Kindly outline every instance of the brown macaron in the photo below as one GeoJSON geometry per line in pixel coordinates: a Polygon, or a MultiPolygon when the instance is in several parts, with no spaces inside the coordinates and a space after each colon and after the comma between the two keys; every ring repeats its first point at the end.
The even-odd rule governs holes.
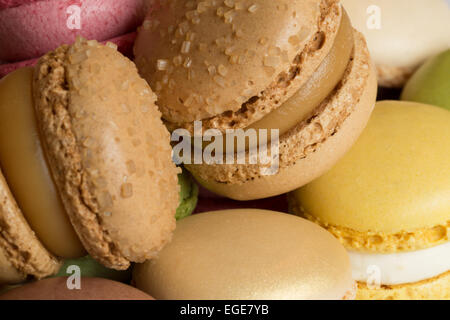
{"type": "Polygon", "coordinates": [[[100,278],[80,278],[80,287],[68,288],[71,283],[70,279],[63,277],[58,278],[46,279],[15,288],[7,292],[0,296],[0,300],[155,300],[150,296],[135,288],[122,283],[100,278]]]}
{"type": "Polygon", "coordinates": [[[275,171],[267,170],[273,165],[262,162],[250,163],[251,153],[247,148],[244,156],[245,164],[216,163],[186,164],[187,168],[203,186],[218,194],[239,200],[259,199],[285,193],[305,184],[324,173],[348,150],[364,128],[372,111],[376,96],[376,75],[363,37],[353,29],[347,15],[337,0],[271,1],[267,0],[237,1],[191,1],[187,3],[174,0],[165,2],[161,10],[151,13],[141,28],[135,46],[136,63],[141,74],[151,85],[158,97],[157,103],[170,130],[181,128],[194,134],[194,121],[202,121],[202,130],[216,129],[223,134],[228,130],[253,129],[279,130],[279,164],[275,171]]]}
{"type": "Polygon", "coordinates": [[[160,113],[155,105],[155,96],[148,85],[139,75],[134,64],[119,53],[113,45],[102,46],[95,41],[80,39],[71,46],[65,45],[42,57],[35,68],[24,68],[0,80],[0,161],[2,172],[0,176],[0,266],[2,282],[13,283],[30,276],[41,278],[55,273],[59,267],[59,258],[75,258],[85,255],[85,251],[106,266],[115,269],[127,269],[131,262],[142,262],[153,257],[170,239],[175,226],[175,212],[179,201],[178,170],[172,161],[169,133],[162,123],[160,113]]]}

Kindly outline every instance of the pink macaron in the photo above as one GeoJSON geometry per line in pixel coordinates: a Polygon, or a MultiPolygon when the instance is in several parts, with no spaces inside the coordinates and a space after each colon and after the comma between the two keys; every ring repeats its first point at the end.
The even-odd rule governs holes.
{"type": "Polygon", "coordinates": [[[18,0],[1,0],[1,7],[12,6],[0,10],[0,60],[7,62],[14,62],[39,57],[49,51],[53,50],[61,44],[74,42],[77,34],[89,39],[103,41],[134,31],[141,23],[145,15],[144,0],[33,0],[22,0],[20,6],[18,0]]]}

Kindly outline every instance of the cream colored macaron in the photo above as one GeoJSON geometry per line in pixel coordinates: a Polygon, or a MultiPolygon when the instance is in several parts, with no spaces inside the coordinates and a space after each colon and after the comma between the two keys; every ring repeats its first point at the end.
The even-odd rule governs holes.
{"type": "Polygon", "coordinates": [[[304,219],[290,215],[272,211],[249,209],[239,209],[204,213],[192,216],[178,222],[172,242],[162,250],[157,259],[135,266],[133,271],[134,281],[137,287],[158,299],[230,299],[234,300],[239,299],[352,299],[354,294],[354,282],[351,277],[350,264],[347,254],[339,242],[323,229],[304,219]]]}
{"type": "Polygon", "coordinates": [[[170,240],[175,224],[175,212],[178,205],[179,189],[177,178],[178,170],[172,161],[169,133],[163,124],[155,103],[155,96],[146,82],[139,76],[134,64],[119,53],[113,45],[102,46],[95,41],[89,41],[79,38],[75,44],[61,47],[41,58],[36,67],[21,69],[7,76],[0,81],[0,194],[0,282],[15,283],[29,276],[41,278],[58,272],[60,258],[76,258],[86,255],[85,251],[109,268],[127,269],[131,262],[141,262],[153,257],[170,240]]]}
{"type": "Polygon", "coordinates": [[[333,169],[312,183],[290,194],[290,206],[292,211],[319,224],[327,229],[339,239],[349,251],[355,279],[359,281],[359,299],[450,299],[450,139],[450,112],[434,106],[408,102],[392,101],[378,102],[369,124],[356,144],[333,169]]]}
{"type": "Polygon", "coordinates": [[[350,16],[355,28],[364,34],[367,40],[370,52],[377,66],[379,84],[388,87],[402,87],[415,70],[428,58],[450,47],[450,11],[449,2],[445,0],[358,0],[341,0],[350,16]]]}
{"type": "MultiPolygon", "coordinates": [[[[186,167],[203,186],[220,195],[239,200],[249,200],[270,197],[291,191],[311,181],[329,169],[350,147],[357,138],[366,124],[374,105],[376,93],[376,75],[363,37],[352,28],[350,20],[338,1],[299,0],[213,1],[166,1],[162,9],[149,15],[139,32],[135,47],[136,63],[140,73],[151,85],[158,97],[158,103],[169,130],[183,129],[193,135],[196,121],[201,121],[200,127],[205,131],[211,129],[224,135],[230,130],[255,130],[257,138],[244,149],[234,145],[231,150],[214,152],[226,158],[225,153],[235,155],[240,152],[244,163],[237,161],[223,165],[221,160],[185,163],[186,167]],[[279,143],[279,150],[272,153],[271,158],[279,158],[276,164],[259,159],[254,163],[250,149],[267,145],[260,141],[270,141],[271,146],[279,143]],[[259,133],[277,131],[279,138],[263,140],[259,133]]],[[[206,142],[204,150],[213,145],[206,142]]]]}

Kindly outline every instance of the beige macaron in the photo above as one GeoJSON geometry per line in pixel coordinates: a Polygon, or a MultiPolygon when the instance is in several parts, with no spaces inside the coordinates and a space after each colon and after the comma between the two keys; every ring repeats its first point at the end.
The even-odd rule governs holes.
{"type": "Polygon", "coordinates": [[[356,287],[351,275],[349,258],[345,250],[334,237],[323,229],[304,219],[291,215],[272,211],[252,209],[239,209],[204,213],[191,216],[178,222],[172,242],[164,248],[155,260],[136,265],[133,271],[134,282],[138,288],[148,293],[157,299],[179,299],[196,300],[229,299],[233,300],[248,299],[254,300],[291,299],[303,299],[338,300],[353,299],[356,287]]]}
{"type": "Polygon", "coordinates": [[[274,172],[271,165],[260,161],[251,165],[249,149],[245,153],[245,164],[186,163],[186,167],[203,186],[218,194],[240,200],[258,199],[288,192],[309,182],[330,168],[349,148],[364,128],[374,105],[376,92],[376,75],[363,37],[353,29],[347,15],[338,1],[320,1],[314,0],[284,1],[191,1],[187,3],[175,0],[166,2],[159,11],[152,12],[141,28],[135,46],[136,63],[141,74],[154,89],[158,97],[158,105],[170,130],[182,128],[194,134],[194,121],[201,121],[202,130],[214,129],[226,134],[226,130],[249,129],[279,130],[279,164],[274,172]]]}
{"type": "Polygon", "coordinates": [[[450,11],[449,2],[445,0],[398,0],[394,1],[388,0],[342,0],[342,4],[348,12],[356,29],[363,33],[367,40],[370,52],[377,67],[379,85],[387,87],[402,87],[417,68],[428,58],[450,47],[450,11]]]}
{"type": "Polygon", "coordinates": [[[3,175],[0,180],[0,270],[6,270],[4,282],[14,282],[29,275],[40,279],[57,271],[60,258],[77,258],[87,252],[106,266],[115,269],[127,269],[131,262],[142,262],[153,257],[170,240],[175,224],[175,212],[178,205],[179,189],[177,178],[178,170],[172,161],[169,133],[163,124],[155,103],[155,96],[146,82],[139,76],[134,64],[119,53],[113,45],[102,46],[95,41],[87,41],[80,38],[71,46],[64,45],[40,59],[36,67],[18,70],[0,81],[0,159],[3,175]]]}

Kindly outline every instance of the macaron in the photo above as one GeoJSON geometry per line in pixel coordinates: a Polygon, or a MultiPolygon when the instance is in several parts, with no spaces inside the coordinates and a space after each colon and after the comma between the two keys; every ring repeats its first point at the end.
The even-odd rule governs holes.
{"type": "Polygon", "coordinates": [[[153,298],[141,291],[137,289],[119,282],[98,278],[81,278],[80,283],[80,289],[74,288],[69,289],[68,284],[70,279],[64,278],[54,278],[35,282],[13,289],[0,296],[0,300],[153,300],[153,298]]]}
{"type": "Polygon", "coordinates": [[[324,176],[290,194],[291,211],[321,225],[339,239],[349,252],[354,277],[358,282],[358,299],[450,299],[450,151],[450,111],[433,106],[410,102],[384,101],[378,103],[367,127],[354,147],[324,176]]]}
{"type": "Polygon", "coordinates": [[[95,39],[103,41],[132,32],[142,23],[145,13],[144,0],[117,0],[113,1],[107,0],[58,0],[36,1],[23,0],[8,4],[3,1],[0,7],[0,42],[2,49],[0,53],[0,60],[12,62],[26,60],[39,57],[63,44],[69,44],[74,42],[77,35],[90,39],[95,39]]]}
{"type": "Polygon", "coordinates": [[[355,288],[355,284],[351,277],[350,262],[346,251],[334,237],[323,229],[306,220],[295,216],[267,210],[241,209],[203,213],[191,216],[178,222],[172,242],[161,251],[157,259],[136,265],[133,271],[133,278],[137,288],[143,290],[157,299],[181,300],[226,300],[255,299],[259,300],[286,299],[353,299],[355,288]]]}
{"type": "Polygon", "coordinates": [[[172,160],[169,133],[161,121],[161,115],[155,104],[155,96],[146,82],[140,77],[134,64],[118,52],[112,43],[104,47],[96,41],[79,38],[74,45],[62,46],[42,57],[36,67],[20,69],[0,80],[0,162],[2,173],[0,177],[0,281],[6,283],[17,282],[29,276],[40,279],[56,273],[60,267],[60,260],[84,257],[87,252],[106,267],[119,270],[127,269],[131,262],[142,262],[153,257],[170,240],[175,224],[175,215],[179,202],[178,170],[172,160]]]}
{"type": "Polygon", "coordinates": [[[39,57],[63,44],[72,44],[78,35],[90,39],[95,39],[102,42],[107,41],[117,44],[120,52],[131,57],[133,44],[136,36],[136,28],[141,25],[146,13],[155,7],[147,0],[48,0],[44,1],[26,0],[0,0],[0,7],[0,58],[0,78],[19,68],[27,66],[34,65],[39,57]]]}
{"type": "Polygon", "coordinates": [[[419,102],[442,107],[450,111],[450,49],[449,49],[427,60],[427,62],[421,66],[409,80],[405,86],[401,95],[402,100],[419,102]]]}
{"type": "Polygon", "coordinates": [[[180,186],[180,202],[178,207],[176,211],[176,219],[179,220],[191,215],[194,211],[197,205],[199,192],[199,188],[187,170],[183,170],[182,174],[179,174],[178,178],[178,182],[180,186]]]}
{"type": "Polygon", "coordinates": [[[227,155],[243,151],[244,165],[238,161],[223,166],[221,158],[217,163],[207,161],[184,163],[186,167],[201,185],[219,195],[238,200],[254,200],[282,194],[304,185],[328,170],[352,145],[366,124],[374,105],[376,94],[376,76],[364,38],[352,28],[349,18],[338,1],[287,1],[252,0],[248,1],[166,1],[160,10],[150,13],[139,30],[134,49],[136,63],[140,73],[154,89],[158,97],[157,103],[170,130],[182,129],[194,137],[196,121],[201,121],[201,129],[226,134],[228,130],[256,130],[259,140],[254,147],[279,146],[278,151],[270,154],[268,158],[280,158],[276,166],[262,160],[252,164],[250,148],[227,150],[227,155]],[[265,144],[259,133],[276,131],[280,138],[265,144]]]}
{"type": "Polygon", "coordinates": [[[390,87],[402,87],[413,73],[426,59],[450,48],[450,9],[448,0],[416,0],[412,2],[408,0],[342,0],[342,3],[349,14],[356,29],[363,33],[367,40],[370,52],[377,67],[378,81],[381,86],[390,87]]]}

